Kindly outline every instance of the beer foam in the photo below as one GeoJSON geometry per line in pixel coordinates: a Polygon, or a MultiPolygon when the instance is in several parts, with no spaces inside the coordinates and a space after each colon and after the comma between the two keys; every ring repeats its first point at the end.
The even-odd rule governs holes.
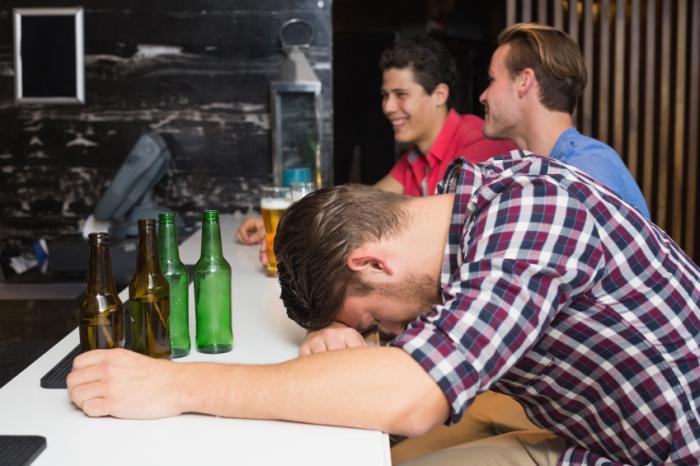
{"type": "Polygon", "coordinates": [[[283,210],[287,208],[291,205],[291,200],[286,199],[272,198],[262,198],[261,203],[261,208],[265,209],[274,210],[283,210]]]}

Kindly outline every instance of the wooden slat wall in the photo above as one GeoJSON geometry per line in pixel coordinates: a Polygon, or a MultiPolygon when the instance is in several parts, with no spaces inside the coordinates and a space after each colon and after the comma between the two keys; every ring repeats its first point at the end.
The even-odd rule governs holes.
{"type": "Polygon", "coordinates": [[[506,0],[506,25],[533,20],[562,28],[575,39],[583,51],[589,76],[589,82],[577,110],[576,123],[583,133],[602,140],[617,149],[640,185],[649,205],[653,220],[673,237],[696,262],[700,262],[700,192],[698,188],[700,147],[700,0],[520,0],[506,0]]]}
{"type": "MultiPolygon", "coordinates": [[[[688,175],[685,216],[685,238],[699,237],[696,225],[698,217],[697,202],[699,190],[697,185],[698,181],[698,162],[697,158],[700,153],[700,85],[700,35],[700,0],[693,0],[690,33],[692,38],[690,46],[690,69],[688,86],[690,93],[689,97],[688,138],[688,150],[689,158],[687,166],[688,175]]],[[[699,240],[685,244],[688,253],[692,258],[700,254],[699,240]]]]}

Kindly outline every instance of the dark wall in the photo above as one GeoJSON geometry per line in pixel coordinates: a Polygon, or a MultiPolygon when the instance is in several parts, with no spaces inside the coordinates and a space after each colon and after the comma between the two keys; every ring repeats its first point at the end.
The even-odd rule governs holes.
{"type": "MultiPolygon", "coordinates": [[[[276,75],[284,57],[278,43],[278,30],[284,21],[295,16],[310,21],[316,33],[307,55],[323,86],[323,160],[331,161],[332,95],[331,60],[331,0],[172,0],[164,1],[84,0],[86,103],[82,105],[15,105],[14,98],[12,7],[74,6],[60,1],[0,1],[0,247],[13,237],[44,238],[77,231],[79,222],[92,212],[95,203],[139,136],[150,129],[164,135],[174,159],[170,169],[155,191],[156,201],[186,217],[197,217],[205,207],[230,212],[256,205],[258,185],[272,178],[269,125],[269,80],[276,75]]],[[[326,178],[332,177],[332,162],[326,164],[326,178]]]]}

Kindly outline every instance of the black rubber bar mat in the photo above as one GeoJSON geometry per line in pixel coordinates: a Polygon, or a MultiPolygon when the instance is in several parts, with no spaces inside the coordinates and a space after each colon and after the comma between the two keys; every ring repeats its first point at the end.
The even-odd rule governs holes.
{"type": "MultiPolygon", "coordinates": [[[[66,389],[66,378],[72,368],[73,359],[80,353],[80,348],[78,345],[46,374],[40,379],[40,386],[44,388],[55,389],[66,389]]],[[[130,349],[132,344],[131,331],[131,325],[125,325],[125,347],[130,349]]],[[[190,285],[194,278],[194,265],[190,264],[186,264],[187,271],[190,285]]],[[[128,299],[123,305],[125,312],[125,322],[131,322],[128,299]]]]}
{"type": "Polygon", "coordinates": [[[42,388],[59,389],[66,389],[66,378],[72,368],[73,359],[80,353],[80,346],[78,345],[72,350],[48,372],[40,379],[40,385],[42,388]]]}
{"type": "Polygon", "coordinates": [[[0,435],[0,466],[21,466],[30,465],[46,447],[47,443],[45,438],[40,436],[0,435]]]}

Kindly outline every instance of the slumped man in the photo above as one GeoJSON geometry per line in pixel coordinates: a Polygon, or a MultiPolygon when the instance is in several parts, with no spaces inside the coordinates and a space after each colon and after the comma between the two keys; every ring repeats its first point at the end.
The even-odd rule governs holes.
{"type": "MultiPolygon", "coordinates": [[[[411,198],[362,186],[343,186],[317,191],[288,208],[280,224],[275,245],[283,297],[289,316],[307,329],[322,328],[334,320],[361,331],[375,325],[402,332],[391,346],[328,351],[274,365],[181,364],[150,359],[125,350],[94,351],[76,357],[68,382],[70,399],[90,416],[149,418],[196,412],[243,418],[277,419],[367,428],[415,436],[443,422],[456,423],[478,393],[491,389],[512,396],[521,403],[534,423],[555,433],[564,444],[558,447],[560,464],[694,464],[700,455],[700,355],[700,270],[669,237],[611,191],[575,169],[550,158],[516,152],[476,165],[458,159],[448,171],[437,196],[411,198]]],[[[528,459],[528,449],[520,443],[481,450],[481,464],[507,453],[528,459]]],[[[447,456],[446,464],[468,464],[447,456]]],[[[469,447],[445,452],[469,454],[469,447]]]]}

